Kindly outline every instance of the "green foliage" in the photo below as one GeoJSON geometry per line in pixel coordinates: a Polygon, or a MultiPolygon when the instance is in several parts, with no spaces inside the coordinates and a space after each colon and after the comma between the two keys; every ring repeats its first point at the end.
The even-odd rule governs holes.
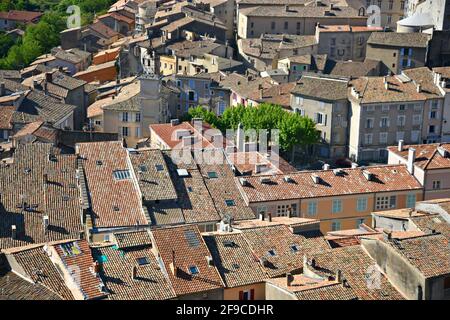
{"type": "Polygon", "coordinates": [[[257,132],[264,129],[270,130],[279,128],[280,149],[284,151],[290,151],[296,146],[306,146],[314,144],[318,142],[320,138],[320,134],[316,129],[313,120],[295,113],[289,113],[279,106],[270,104],[261,104],[256,107],[246,107],[242,105],[226,109],[222,117],[218,117],[212,112],[200,106],[190,109],[183,121],[189,121],[193,118],[199,118],[224,132],[227,129],[237,129],[240,122],[243,126],[244,130],[249,130],[253,129],[257,132]]]}
{"type": "Polygon", "coordinates": [[[5,57],[7,54],[9,50],[16,42],[13,37],[4,33],[0,33],[0,58],[5,57]]]}

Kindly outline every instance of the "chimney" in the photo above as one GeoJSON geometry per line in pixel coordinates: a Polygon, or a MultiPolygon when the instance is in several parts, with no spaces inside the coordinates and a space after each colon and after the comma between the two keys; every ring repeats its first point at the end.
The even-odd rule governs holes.
{"type": "Polygon", "coordinates": [[[17,230],[16,225],[12,225],[11,228],[11,238],[13,239],[17,239],[17,230]]]}
{"type": "Polygon", "coordinates": [[[288,12],[289,12],[290,8],[289,9],[289,5],[285,5],[285,11],[288,12]]]}
{"type": "Polygon", "coordinates": [[[177,276],[177,274],[176,269],[177,271],[175,256],[175,250],[172,250],[172,261],[170,265],[170,269],[171,269],[173,275],[177,276]]]}
{"type": "Polygon", "coordinates": [[[339,268],[336,272],[335,277],[335,281],[339,282],[340,284],[342,281],[342,273],[340,269],[339,268]]]}
{"type": "Polygon", "coordinates": [[[290,206],[287,210],[288,218],[291,218],[292,216],[292,209],[290,206]]]}
{"type": "Polygon", "coordinates": [[[48,175],[49,174],[45,173],[43,175],[43,183],[46,184],[48,183],[48,175]]]}
{"type": "Polygon", "coordinates": [[[412,175],[414,175],[414,164],[416,157],[416,150],[413,148],[409,148],[408,154],[407,167],[408,172],[412,175]]]}
{"type": "Polygon", "coordinates": [[[53,82],[52,81],[52,73],[50,72],[46,72],[45,75],[45,81],[49,83],[53,82]]]}
{"type": "Polygon", "coordinates": [[[367,181],[371,181],[373,178],[373,174],[370,172],[366,170],[363,170],[363,174],[367,181]]]}
{"type": "Polygon", "coordinates": [[[403,151],[404,141],[405,140],[399,140],[398,145],[398,150],[399,152],[403,151]]]}
{"type": "Polygon", "coordinates": [[[172,119],[170,122],[172,127],[178,125],[179,123],[179,119],[172,119]]]}
{"type": "Polygon", "coordinates": [[[354,169],[358,167],[358,164],[354,162],[351,163],[351,168],[354,169]]]}
{"type": "Polygon", "coordinates": [[[290,273],[286,273],[286,283],[287,287],[291,286],[294,279],[294,276],[290,273]]]}
{"type": "Polygon", "coordinates": [[[5,88],[5,84],[6,83],[2,82],[0,84],[0,97],[3,97],[5,94],[5,90],[6,92],[5,88]]]}
{"type": "Polygon", "coordinates": [[[330,169],[330,165],[326,163],[323,165],[323,170],[329,170],[330,169]]]}
{"type": "Polygon", "coordinates": [[[94,273],[94,274],[98,274],[100,271],[100,263],[97,261],[96,260],[93,264],[92,269],[94,273]]]}
{"type": "Polygon", "coordinates": [[[133,266],[132,269],[131,279],[134,280],[136,280],[137,276],[137,267],[135,266],[133,266]]]}
{"type": "Polygon", "coordinates": [[[315,184],[319,184],[320,182],[320,177],[318,175],[314,174],[312,174],[311,177],[314,183],[315,184]]]}
{"type": "Polygon", "coordinates": [[[384,82],[384,86],[386,90],[389,90],[389,84],[386,80],[386,82],[384,82]]]}
{"type": "Polygon", "coordinates": [[[420,93],[421,91],[421,85],[419,84],[417,84],[416,87],[417,92],[420,93]]]}
{"type": "Polygon", "coordinates": [[[270,213],[268,213],[268,221],[271,222],[272,222],[272,214],[270,213]]]}
{"type": "Polygon", "coordinates": [[[265,217],[265,214],[264,213],[260,213],[259,215],[259,219],[260,221],[264,221],[265,217]]]}
{"type": "Polygon", "coordinates": [[[243,152],[244,150],[244,145],[245,139],[243,127],[241,123],[239,123],[237,131],[237,151],[239,152],[243,152]]]}
{"type": "Polygon", "coordinates": [[[43,216],[43,221],[44,231],[45,233],[48,229],[49,225],[49,217],[46,215],[43,216]]]}
{"type": "Polygon", "coordinates": [[[387,229],[383,229],[383,238],[386,240],[391,240],[392,238],[392,231],[387,229]]]}

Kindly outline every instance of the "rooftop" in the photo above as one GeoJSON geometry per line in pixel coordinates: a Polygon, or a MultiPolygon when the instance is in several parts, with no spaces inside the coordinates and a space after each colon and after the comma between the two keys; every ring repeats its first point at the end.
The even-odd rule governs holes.
{"type": "Polygon", "coordinates": [[[82,143],[77,145],[77,153],[81,157],[91,201],[92,205],[93,219],[94,227],[100,228],[133,226],[140,225],[146,225],[149,223],[142,207],[142,203],[132,176],[128,158],[128,151],[122,146],[122,142],[118,141],[108,142],[82,143]],[[128,201],[123,201],[125,196],[128,201]]]}
{"type": "Polygon", "coordinates": [[[378,45],[400,47],[411,47],[426,48],[428,44],[430,37],[427,33],[409,33],[387,32],[374,32],[369,36],[367,43],[371,45],[378,45]]]}
{"type": "Polygon", "coordinates": [[[338,196],[350,194],[358,194],[407,190],[421,190],[422,188],[420,184],[407,170],[405,166],[401,165],[383,165],[364,168],[342,169],[338,174],[332,170],[310,171],[306,171],[282,175],[266,176],[261,182],[261,177],[246,177],[246,183],[243,187],[237,180],[247,202],[251,203],[256,202],[285,200],[292,199],[303,199],[321,197],[338,196]],[[364,172],[372,174],[370,182],[366,178],[364,172]],[[316,175],[319,179],[318,183],[314,182],[312,175],[316,175]]]}
{"type": "Polygon", "coordinates": [[[394,146],[388,147],[389,151],[406,160],[408,159],[408,153],[410,148],[416,149],[416,156],[414,164],[418,167],[424,170],[431,170],[435,169],[437,170],[445,168],[450,168],[450,144],[444,143],[435,143],[433,144],[407,145],[403,147],[402,151],[398,151],[398,146],[394,146]]]}
{"type": "Polygon", "coordinates": [[[161,258],[167,272],[170,282],[178,297],[183,295],[208,291],[223,288],[223,282],[217,269],[214,265],[210,265],[205,257],[210,257],[210,253],[199,231],[197,226],[182,226],[176,227],[157,229],[153,230],[152,234],[155,241],[155,246],[161,258]]]}
{"type": "Polygon", "coordinates": [[[320,76],[310,75],[303,75],[291,92],[295,95],[299,95],[304,97],[323,100],[332,101],[345,100],[347,99],[348,85],[348,79],[343,79],[320,76]]]}

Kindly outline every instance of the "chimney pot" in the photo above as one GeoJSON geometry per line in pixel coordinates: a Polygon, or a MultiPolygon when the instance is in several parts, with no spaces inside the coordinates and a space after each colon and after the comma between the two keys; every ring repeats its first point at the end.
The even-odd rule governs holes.
{"type": "Polygon", "coordinates": [[[136,280],[137,276],[137,268],[138,267],[134,266],[132,268],[132,274],[131,276],[132,280],[136,280]]]}
{"type": "Polygon", "coordinates": [[[398,145],[398,150],[399,152],[403,151],[404,141],[405,140],[399,140],[398,145]]]}

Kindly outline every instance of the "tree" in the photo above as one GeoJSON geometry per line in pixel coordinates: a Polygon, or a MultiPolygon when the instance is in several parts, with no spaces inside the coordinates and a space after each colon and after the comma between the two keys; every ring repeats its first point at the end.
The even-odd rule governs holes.
{"type": "Polygon", "coordinates": [[[198,106],[194,108],[190,108],[186,116],[182,118],[182,121],[190,121],[194,118],[200,118],[214,127],[220,129],[221,125],[221,121],[220,120],[213,112],[208,110],[201,106],[198,106]]]}

